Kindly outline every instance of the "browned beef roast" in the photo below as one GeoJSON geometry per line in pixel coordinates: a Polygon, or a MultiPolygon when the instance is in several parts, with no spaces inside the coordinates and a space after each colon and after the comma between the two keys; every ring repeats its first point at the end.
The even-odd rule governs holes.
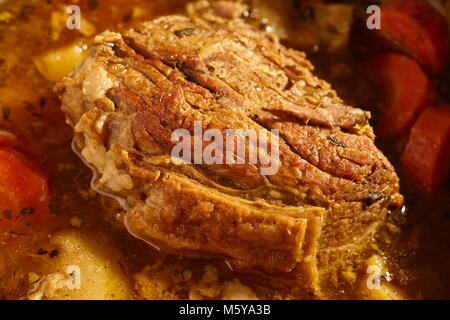
{"type": "Polygon", "coordinates": [[[318,294],[320,290],[320,274],[331,261],[350,251],[357,250],[373,236],[389,211],[402,205],[398,179],[391,165],[375,145],[368,112],[345,105],[327,83],[311,74],[313,69],[303,53],[283,47],[275,36],[254,29],[239,18],[244,7],[220,1],[210,8],[204,1],[190,6],[190,18],[183,16],[169,16],[138,25],[133,29],[120,33],[106,32],[96,37],[88,57],[75,71],[56,86],[68,123],[74,128],[76,148],[87,163],[98,171],[93,186],[96,190],[121,197],[128,210],[126,221],[128,229],[136,236],[166,251],[190,257],[220,257],[225,259],[233,269],[248,274],[268,277],[318,294]],[[251,129],[268,131],[274,129],[279,130],[279,171],[273,175],[262,175],[258,164],[192,164],[172,162],[170,154],[175,144],[170,137],[175,129],[183,128],[194,134],[194,121],[201,121],[202,129],[251,129]]]}

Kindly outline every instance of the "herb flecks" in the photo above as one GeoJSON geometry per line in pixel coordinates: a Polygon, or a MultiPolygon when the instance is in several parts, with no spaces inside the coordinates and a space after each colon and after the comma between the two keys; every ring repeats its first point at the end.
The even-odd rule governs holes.
{"type": "Polygon", "coordinates": [[[50,214],[55,215],[59,214],[59,210],[57,209],[55,205],[49,204],[48,207],[50,211],[50,214]]]}
{"type": "Polygon", "coordinates": [[[347,146],[345,142],[340,140],[334,136],[329,136],[328,139],[330,142],[336,146],[337,146],[341,147],[346,148],[347,146]]]}
{"type": "Polygon", "coordinates": [[[39,101],[39,105],[41,109],[46,105],[47,101],[48,100],[44,97],[41,97],[39,101]]]}
{"type": "Polygon", "coordinates": [[[59,255],[59,251],[56,249],[53,250],[49,252],[49,256],[50,258],[54,258],[58,256],[59,255]]]}
{"type": "Polygon", "coordinates": [[[378,193],[369,193],[365,200],[364,198],[363,204],[363,208],[364,210],[383,198],[384,196],[385,195],[381,192],[376,192],[378,193]]]}
{"type": "Polygon", "coordinates": [[[3,119],[6,121],[8,121],[10,117],[11,113],[11,109],[8,107],[3,107],[2,109],[3,119]]]}
{"type": "Polygon", "coordinates": [[[312,22],[315,18],[315,12],[313,7],[309,5],[304,5],[300,10],[300,17],[301,21],[306,22],[312,22]]]}
{"type": "Polygon", "coordinates": [[[27,101],[23,101],[23,103],[25,106],[25,110],[26,110],[31,113],[33,112],[37,112],[37,110],[35,106],[31,102],[27,101]]]}
{"type": "Polygon", "coordinates": [[[39,247],[37,254],[40,255],[44,255],[48,253],[48,250],[47,250],[40,248],[39,247]]]}
{"type": "Polygon", "coordinates": [[[12,210],[5,210],[3,211],[3,215],[7,220],[11,220],[12,218],[12,210]]]}
{"type": "Polygon", "coordinates": [[[26,215],[30,215],[34,214],[35,211],[33,207],[27,207],[23,209],[20,212],[21,214],[25,216],[26,215]]]}
{"type": "Polygon", "coordinates": [[[192,28],[187,28],[183,29],[174,31],[175,35],[181,38],[181,37],[190,36],[196,34],[198,31],[196,29],[192,28]]]}

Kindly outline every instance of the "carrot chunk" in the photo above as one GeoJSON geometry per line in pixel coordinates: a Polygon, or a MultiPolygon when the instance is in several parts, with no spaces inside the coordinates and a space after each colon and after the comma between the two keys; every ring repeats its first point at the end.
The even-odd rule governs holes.
{"type": "Polygon", "coordinates": [[[382,113],[377,131],[378,135],[384,137],[394,136],[406,132],[412,125],[425,106],[431,104],[435,95],[435,91],[427,76],[415,61],[405,56],[397,54],[379,54],[369,58],[369,76],[372,82],[383,89],[382,113]]]}
{"type": "Polygon", "coordinates": [[[434,192],[445,179],[448,173],[450,162],[450,106],[428,107],[422,114],[412,128],[408,141],[402,156],[402,163],[421,185],[429,192],[434,192]]]}
{"type": "Polygon", "coordinates": [[[20,151],[21,147],[17,145],[19,139],[13,135],[4,131],[0,131],[0,239],[4,239],[12,234],[24,234],[31,233],[34,229],[44,223],[50,218],[49,207],[49,190],[48,181],[45,175],[30,161],[29,157],[20,151]]]}
{"type": "Polygon", "coordinates": [[[450,50],[450,37],[445,20],[422,0],[395,0],[386,2],[381,8],[381,28],[378,33],[381,37],[398,49],[407,54],[422,64],[426,70],[433,74],[437,74],[443,70],[447,64],[450,50]]]}

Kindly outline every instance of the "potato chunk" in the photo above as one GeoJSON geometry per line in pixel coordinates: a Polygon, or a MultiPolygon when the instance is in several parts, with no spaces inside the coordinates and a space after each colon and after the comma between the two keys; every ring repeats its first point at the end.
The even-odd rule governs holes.
{"type": "Polygon", "coordinates": [[[404,296],[400,293],[398,289],[391,285],[386,283],[382,283],[379,288],[371,289],[367,288],[366,281],[361,281],[359,284],[357,291],[358,291],[358,299],[365,300],[405,300],[404,296]]]}
{"type": "Polygon", "coordinates": [[[363,276],[358,283],[356,291],[357,298],[363,300],[404,300],[405,298],[404,294],[394,286],[387,282],[382,280],[382,278],[390,277],[385,263],[382,257],[378,255],[373,255],[366,261],[367,271],[367,275],[363,276]]]}
{"type": "Polygon", "coordinates": [[[68,299],[84,300],[97,299],[105,300],[118,299],[129,299],[131,295],[130,285],[122,269],[121,256],[114,248],[113,244],[105,237],[100,234],[72,229],[67,229],[52,235],[48,244],[49,256],[42,261],[40,270],[36,270],[33,279],[38,275],[39,279],[33,283],[27,295],[27,299],[47,299],[51,300],[68,299]]]}
{"type": "Polygon", "coordinates": [[[87,45],[83,44],[83,42],[76,42],[74,44],[50,51],[34,59],[34,63],[39,72],[49,80],[55,82],[61,80],[65,76],[70,74],[76,65],[82,61],[87,56],[87,45]]]}

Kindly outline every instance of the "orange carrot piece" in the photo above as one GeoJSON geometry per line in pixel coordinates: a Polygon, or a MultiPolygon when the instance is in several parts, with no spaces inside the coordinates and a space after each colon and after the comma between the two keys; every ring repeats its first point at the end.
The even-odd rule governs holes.
{"type": "Polygon", "coordinates": [[[383,38],[389,42],[395,47],[416,60],[422,64],[429,73],[436,74],[442,71],[448,63],[450,50],[450,37],[445,20],[422,0],[396,0],[389,1],[381,7],[381,28],[377,33],[383,38]]]}
{"type": "Polygon", "coordinates": [[[49,206],[49,190],[48,181],[46,177],[30,160],[28,156],[21,151],[22,147],[18,145],[20,140],[15,136],[4,131],[0,131],[0,239],[4,239],[12,234],[26,234],[31,232],[38,227],[50,219],[49,206]]]}
{"type": "Polygon", "coordinates": [[[430,107],[425,110],[414,125],[412,129],[406,146],[402,156],[402,163],[422,186],[429,192],[435,191],[445,179],[448,173],[450,162],[450,106],[438,106],[436,107],[430,107]]]}
{"type": "Polygon", "coordinates": [[[405,132],[410,128],[425,106],[431,104],[435,95],[435,91],[427,76],[415,61],[405,56],[397,54],[379,54],[369,58],[369,77],[375,84],[383,88],[383,95],[382,108],[383,114],[380,118],[380,123],[377,132],[378,135],[384,137],[394,136],[405,132]]]}

